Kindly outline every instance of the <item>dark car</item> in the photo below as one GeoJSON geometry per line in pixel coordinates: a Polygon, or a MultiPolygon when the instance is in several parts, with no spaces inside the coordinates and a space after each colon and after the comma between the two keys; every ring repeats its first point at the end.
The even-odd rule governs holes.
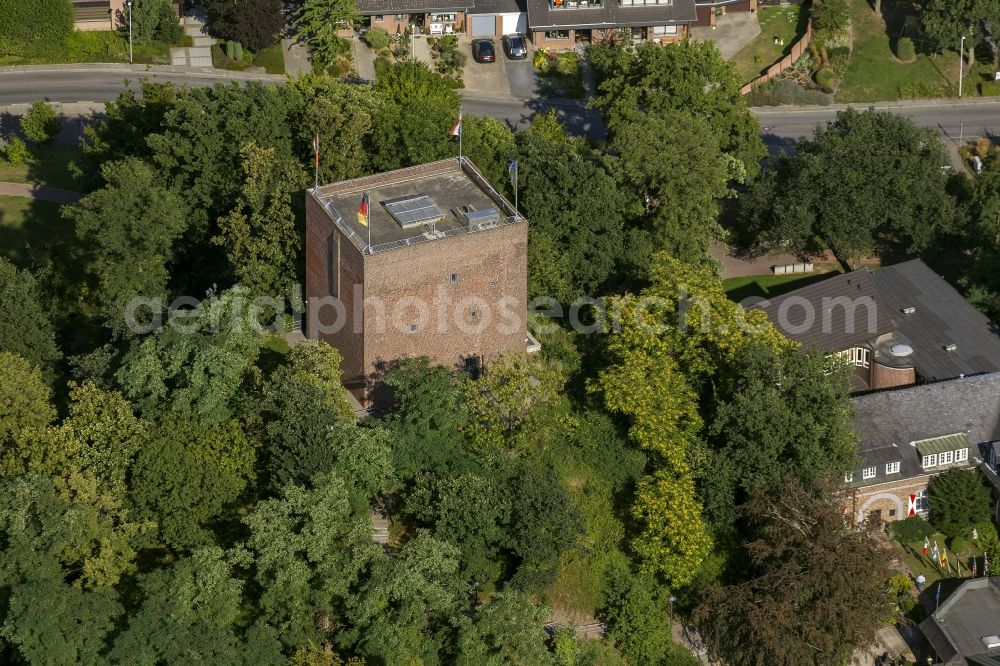
{"type": "Polygon", "coordinates": [[[495,48],[492,40],[486,39],[481,39],[472,41],[472,49],[474,60],[479,63],[484,63],[495,62],[496,59],[495,48]]]}
{"type": "Polygon", "coordinates": [[[513,33],[503,36],[503,45],[505,53],[509,59],[525,59],[529,53],[526,45],[526,39],[524,35],[520,33],[513,33]]]}

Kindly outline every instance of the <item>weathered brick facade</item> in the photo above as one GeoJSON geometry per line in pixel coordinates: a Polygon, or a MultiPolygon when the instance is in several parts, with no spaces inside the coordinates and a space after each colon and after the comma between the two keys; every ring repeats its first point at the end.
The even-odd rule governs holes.
{"type": "MultiPolygon", "coordinates": [[[[535,31],[531,33],[532,42],[535,48],[545,48],[555,50],[571,49],[575,47],[577,30],[568,30],[568,36],[564,38],[556,38],[546,37],[546,31],[535,31]]],[[[665,44],[685,39],[688,34],[687,25],[678,25],[676,34],[668,35],[654,35],[652,26],[641,28],[643,40],[665,44]]],[[[608,34],[619,32],[619,28],[610,28],[606,29],[595,29],[590,31],[592,42],[602,42],[608,34]]]]}
{"type": "MultiPolygon", "coordinates": [[[[885,523],[908,518],[909,500],[911,494],[915,496],[921,491],[926,491],[928,482],[935,474],[928,474],[909,478],[901,478],[870,486],[858,488],[848,494],[845,505],[857,523],[871,516],[885,523]]],[[[918,511],[917,515],[925,516],[926,512],[918,511]]]]}
{"type": "MultiPolygon", "coordinates": [[[[527,223],[518,217],[508,222],[448,236],[385,249],[357,247],[357,229],[335,221],[321,203],[322,189],[307,196],[306,262],[307,334],[310,339],[324,339],[342,352],[343,383],[363,402],[378,401],[381,375],[399,358],[425,356],[442,365],[462,366],[487,364],[503,353],[525,352],[527,300],[527,223]]],[[[398,180],[434,197],[433,183],[422,184],[421,177],[453,176],[459,171],[446,161],[360,179],[366,188],[392,188],[398,180]]],[[[516,211],[485,182],[470,178],[465,187],[474,187],[484,202],[491,202],[508,214],[516,211]]],[[[396,224],[388,220],[372,220],[372,224],[396,224]]]]}

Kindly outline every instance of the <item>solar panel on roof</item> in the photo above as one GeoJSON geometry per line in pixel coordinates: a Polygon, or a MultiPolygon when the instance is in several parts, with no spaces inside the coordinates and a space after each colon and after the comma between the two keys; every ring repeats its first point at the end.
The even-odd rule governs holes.
{"type": "Polygon", "coordinates": [[[443,219],[444,213],[438,205],[425,194],[385,202],[384,206],[393,218],[404,228],[435,222],[443,219]]]}

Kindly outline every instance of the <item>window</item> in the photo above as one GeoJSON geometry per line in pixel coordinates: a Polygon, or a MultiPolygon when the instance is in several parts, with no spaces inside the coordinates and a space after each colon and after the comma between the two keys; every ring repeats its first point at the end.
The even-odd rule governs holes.
{"type": "Polygon", "coordinates": [[[551,7],[558,9],[566,9],[587,8],[600,7],[602,4],[602,0],[550,0],[551,7]]]}
{"type": "Polygon", "coordinates": [[[853,480],[853,473],[849,472],[844,474],[844,482],[847,483],[851,483],[853,480]]]}
{"type": "Polygon", "coordinates": [[[954,460],[954,451],[947,451],[939,454],[939,465],[946,465],[951,464],[954,460]]]}
{"type": "Polygon", "coordinates": [[[652,33],[654,36],[675,35],[677,34],[677,26],[654,26],[652,29],[652,33]]]}
{"type": "Polygon", "coordinates": [[[569,39],[569,32],[566,30],[557,30],[555,31],[547,31],[544,33],[545,39],[569,39]]]}
{"type": "Polygon", "coordinates": [[[926,490],[919,490],[916,494],[916,511],[921,512],[927,512],[928,508],[928,495],[926,490]]]}
{"type": "Polygon", "coordinates": [[[384,16],[382,15],[375,15],[374,18],[374,22],[376,23],[380,23],[384,21],[384,16]]]}
{"type": "Polygon", "coordinates": [[[900,472],[900,464],[899,460],[894,462],[886,463],[886,474],[892,474],[900,472]]]}
{"type": "Polygon", "coordinates": [[[875,466],[865,467],[862,472],[862,479],[866,480],[874,478],[877,470],[875,466]]]}
{"type": "Polygon", "coordinates": [[[955,450],[955,462],[966,462],[968,459],[968,451],[967,447],[962,449],[955,450]]]}
{"type": "Polygon", "coordinates": [[[654,5],[669,6],[673,4],[673,0],[621,0],[621,6],[633,6],[654,5]]]}
{"type": "Polygon", "coordinates": [[[437,14],[432,16],[431,23],[452,23],[456,21],[456,14],[437,14]]]}
{"type": "Polygon", "coordinates": [[[451,284],[455,284],[457,283],[458,275],[457,273],[452,273],[450,276],[450,282],[451,284]]]}
{"type": "Polygon", "coordinates": [[[937,454],[931,454],[923,456],[922,465],[925,469],[928,468],[937,466],[938,462],[938,458],[937,454]]]}
{"type": "Polygon", "coordinates": [[[400,22],[408,21],[408,15],[404,14],[396,14],[395,17],[395,21],[400,22]]]}

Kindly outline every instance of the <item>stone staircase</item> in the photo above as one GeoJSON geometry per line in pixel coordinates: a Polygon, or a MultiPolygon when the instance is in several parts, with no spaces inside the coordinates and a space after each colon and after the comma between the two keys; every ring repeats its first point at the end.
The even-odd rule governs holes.
{"type": "Polygon", "coordinates": [[[185,33],[192,38],[192,47],[175,47],[170,49],[171,65],[191,67],[213,67],[211,48],[216,40],[208,35],[205,27],[206,21],[205,16],[196,12],[184,16],[182,23],[185,33]]]}

